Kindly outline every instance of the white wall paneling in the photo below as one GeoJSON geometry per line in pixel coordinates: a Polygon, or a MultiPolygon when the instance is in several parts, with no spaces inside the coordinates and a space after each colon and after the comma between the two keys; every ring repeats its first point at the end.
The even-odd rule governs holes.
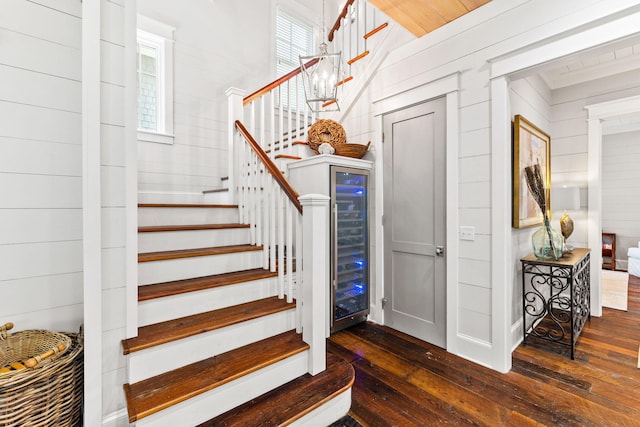
{"type": "Polygon", "coordinates": [[[36,140],[0,137],[0,151],[2,155],[0,159],[0,170],[5,173],[64,176],[71,177],[80,177],[82,172],[81,161],[82,149],[81,145],[36,140]]]}
{"type": "MultiPolygon", "coordinates": [[[[588,115],[589,115],[588,126],[589,153],[588,196],[589,215],[588,220],[588,242],[591,248],[600,248],[602,227],[602,192],[601,177],[602,141],[602,121],[608,119],[631,114],[638,114],[640,110],[640,96],[637,96],[612,100],[607,102],[587,105],[588,115]]],[[[597,316],[602,314],[601,288],[600,283],[601,276],[600,271],[592,268],[591,273],[591,304],[592,314],[597,316]]],[[[601,251],[592,251],[592,264],[601,266],[601,251]]]]}
{"type": "Polygon", "coordinates": [[[110,141],[108,147],[116,147],[115,153],[122,154],[125,167],[125,208],[126,246],[123,253],[126,262],[120,265],[125,265],[126,307],[126,316],[127,320],[123,338],[129,338],[137,336],[138,317],[138,224],[139,220],[138,215],[138,145],[136,141],[137,135],[137,74],[135,65],[137,58],[137,4],[136,0],[128,0],[125,12],[125,38],[126,46],[124,51],[125,111],[125,127],[118,132],[126,143],[114,144],[110,141]],[[117,151],[118,147],[122,151],[117,151]]]}
{"type": "Polygon", "coordinates": [[[78,113],[81,111],[77,101],[80,97],[81,91],[81,82],[28,70],[20,69],[12,66],[0,65],[0,80],[13,83],[0,86],[0,99],[13,101],[18,103],[78,113]]]}
{"type": "Polygon", "coordinates": [[[82,288],[82,193],[80,48],[81,44],[81,20],[78,15],[79,8],[64,1],[54,5],[18,0],[8,0],[0,4],[0,80],[6,83],[0,89],[0,169],[0,196],[3,201],[0,211],[0,256],[3,261],[0,277],[0,287],[6,296],[0,303],[0,323],[12,321],[18,329],[50,329],[76,332],[82,322],[83,301],[82,288]]]}
{"type": "MultiPolygon", "coordinates": [[[[535,72],[515,73],[527,68],[556,59],[595,46],[597,42],[612,41],[617,38],[634,34],[637,30],[624,18],[612,14],[613,18],[601,21],[599,25],[586,25],[581,31],[559,38],[552,42],[541,44],[533,49],[521,49],[515,54],[504,55],[493,62],[491,69],[494,77],[510,73],[519,77],[532,76],[535,72]]],[[[555,106],[569,101],[574,102],[585,96],[584,88],[574,87],[552,92],[551,97],[543,96],[551,106],[551,112],[559,111],[558,118],[553,114],[548,116],[552,121],[552,145],[555,137],[581,139],[578,135],[586,135],[586,125],[583,113],[567,105],[555,106]],[[570,95],[579,93],[579,97],[570,95]]],[[[552,156],[552,182],[556,185],[560,182],[572,181],[586,184],[586,167],[589,162],[589,171],[597,162],[585,161],[585,155],[565,146],[561,155],[552,156]]],[[[593,273],[599,269],[592,269],[592,314],[598,315],[602,312],[597,308],[599,299],[594,291],[599,289],[599,274],[593,273]]],[[[590,8],[585,8],[575,17],[587,16],[604,6],[600,4],[590,8]]],[[[598,96],[612,97],[614,90],[603,90],[602,85],[598,85],[598,96]]],[[[599,215],[593,211],[590,198],[589,214],[591,218],[590,223],[599,215]]],[[[592,265],[599,265],[599,253],[592,253],[592,265]]],[[[527,247],[521,243],[514,247],[516,259],[519,252],[527,247]]],[[[589,246],[593,246],[600,239],[598,231],[598,237],[590,237],[589,246]]],[[[589,173],[589,189],[591,194],[593,185],[593,175],[589,173]]],[[[522,242],[522,234],[514,233],[513,240],[522,242]]],[[[599,153],[591,151],[591,144],[589,150],[589,159],[593,156],[599,157],[599,153]]],[[[634,6],[621,1],[616,7],[634,6]]],[[[517,320],[515,311],[511,322],[513,326],[517,320]]],[[[504,101],[494,97],[493,102],[496,104],[504,101]]],[[[638,12],[632,10],[625,16],[632,16],[638,12]]],[[[517,96],[511,96],[512,100],[523,101],[517,96]]],[[[577,149],[584,150],[584,144],[578,144],[577,149]]],[[[535,106],[531,105],[533,115],[537,113],[535,106]]],[[[612,78],[607,84],[615,86],[612,78]]],[[[515,114],[519,112],[513,108],[511,112],[515,114]]],[[[623,81],[618,75],[617,82],[623,81]]],[[[515,280],[518,275],[513,274],[515,280]]]]}
{"type": "Polygon", "coordinates": [[[3,131],[2,136],[26,139],[41,140],[76,144],[80,144],[80,133],[81,115],[78,113],[70,112],[43,107],[20,104],[0,100],[0,116],[13,118],[2,123],[3,131]],[[34,127],[34,123],[39,124],[34,127]]]}
{"type": "MultiPolygon", "coordinates": [[[[79,49],[62,45],[21,32],[14,32],[0,27],[0,37],[2,49],[0,49],[0,63],[24,69],[80,81],[81,75],[80,69],[81,57],[79,49]]],[[[12,14],[3,12],[3,16],[9,16],[12,14]]],[[[3,3],[2,8],[7,4],[3,3]]]]}
{"type": "Polygon", "coordinates": [[[31,0],[32,3],[40,4],[40,5],[69,14],[70,15],[80,18],[82,17],[82,8],[80,3],[75,0],[31,0]]]}
{"type": "MultiPolygon", "coordinates": [[[[0,285],[4,295],[17,294],[16,290],[26,291],[31,297],[27,299],[13,298],[2,298],[0,302],[0,311],[5,319],[12,319],[26,313],[41,313],[51,309],[70,306],[77,306],[81,308],[83,299],[82,292],[82,271],[58,274],[51,272],[44,275],[35,275],[31,277],[23,277],[16,279],[3,279],[0,285]]],[[[60,322],[65,324],[64,331],[77,332],[79,324],[73,322],[73,318],[63,318],[60,322]]],[[[36,318],[30,321],[31,325],[42,330],[41,320],[36,318]]],[[[14,322],[17,329],[30,329],[25,325],[14,322]]]]}
{"type": "Polygon", "coordinates": [[[24,0],[4,0],[0,8],[0,27],[9,30],[25,34],[41,39],[50,41],[54,43],[79,49],[81,45],[81,17],[67,13],[64,9],[64,4],[52,7],[24,0]]]}
{"type": "Polygon", "coordinates": [[[102,418],[102,300],[101,225],[101,179],[100,162],[101,110],[100,47],[102,1],[82,3],[82,104],[83,190],[83,216],[84,320],[85,344],[84,385],[84,425],[100,425],[102,418]]]}
{"type": "MultiPolygon", "coordinates": [[[[529,60],[528,53],[535,50],[533,57],[550,59],[554,48],[578,51],[594,45],[591,35],[602,41],[608,37],[613,40],[625,31],[630,34],[633,30],[628,17],[637,13],[637,3],[632,1],[618,1],[610,3],[594,0],[583,2],[575,0],[558,4],[550,0],[540,0],[532,2],[492,2],[454,22],[401,47],[390,53],[359,98],[363,104],[369,99],[383,99],[408,92],[425,83],[459,71],[460,93],[459,126],[455,132],[459,137],[459,166],[472,168],[459,173],[461,181],[456,187],[459,206],[467,221],[477,219],[471,214],[475,210],[484,211],[484,220],[477,218],[484,231],[468,247],[460,245],[459,272],[461,264],[469,262],[462,257],[463,252],[479,265],[485,273],[477,278],[464,276],[469,285],[486,286],[489,282],[492,289],[492,308],[489,322],[479,322],[490,327],[458,342],[458,354],[499,370],[508,370],[510,366],[510,352],[513,346],[512,318],[518,316],[512,310],[514,298],[513,288],[519,286],[516,271],[520,253],[530,249],[530,229],[511,234],[511,117],[519,112],[533,120],[548,132],[552,129],[552,114],[553,94],[540,77],[530,71],[508,80],[505,75],[522,71],[522,58],[529,60]],[[490,166],[482,159],[466,159],[485,155],[490,157],[490,166]],[[486,180],[485,172],[475,168],[490,168],[490,179],[486,180]],[[489,257],[483,249],[489,239],[491,249],[489,257]],[[486,265],[492,265],[490,278],[486,277],[486,265]],[[487,213],[491,218],[491,228],[486,225],[487,213]],[[525,24],[521,16],[529,17],[525,24]],[[614,32],[607,30],[617,26],[614,32]],[[574,37],[580,33],[587,36],[574,37]],[[548,51],[540,47],[549,46],[548,51]],[[625,13],[615,14],[626,9],[625,13]]],[[[357,106],[351,109],[344,119],[350,125],[350,133],[367,136],[373,126],[367,118],[358,122],[356,115],[367,115],[357,106]]],[[[582,171],[567,166],[559,177],[579,178],[582,171]]],[[[454,306],[453,310],[464,324],[469,313],[454,306]]],[[[563,154],[583,162],[580,155],[565,146],[563,154]]],[[[568,128],[576,127],[580,116],[568,115],[568,128]]],[[[569,128],[563,137],[570,137],[572,132],[569,128]]],[[[375,114],[379,111],[375,105],[370,111],[375,114]]]]}
{"type": "Polygon", "coordinates": [[[80,209],[49,209],[45,208],[35,209],[25,209],[13,208],[11,209],[0,209],[0,245],[48,242],[71,241],[78,241],[82,239],[82,213],[80,209]]]}

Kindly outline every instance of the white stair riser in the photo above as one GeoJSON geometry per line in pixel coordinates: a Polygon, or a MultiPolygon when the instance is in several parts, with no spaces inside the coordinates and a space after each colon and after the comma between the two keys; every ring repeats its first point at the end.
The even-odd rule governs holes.
{"type": "Polygon", "coordinates": [[[295,310],[292,309],[226,327],[132,353],[129,356],[129,383],[134,383],[145,379],[234,349],[293,329],[295,325],[295,310]]]}
{"type": "MultiPolygon", "coordinates": [[[[232,197],[234,196],[232,191],[227,191],[223,192],[219,192],[211,193],[204,194],[204,202],[210,204],[236,204],[232,197]]],[[[228,181],[224,181],[224,184],[220,187],[228,189],[228,181]]]]}
{"type": "Polygon", "coordinates": [[[215,389],[197,396],[152,415],[144,418],[136,422],[136,426],[141,427],[149,426],[160,427],[194,426],[225,412],[272,389],[284,384],[306,373],[308,366],[308,352],[305,351],[235,380],[215,389]]]}
{"type": "Polygon", "coordinates": [[[231,223],[238,223],[238,212],[237,208],[160,208],[144,207],[138,209],[138,226],[176,225],[208,224],[231,223]]]}
{"type": "Polygon", "coordinates": [[[199,248],[206,247],[245,244],[249,243],[250,235],[248,228],[233,228],[231,229],[197,230],[180,231],[158,232],[144,232],[138,234],[138,250],[140,253],[162,251],[199,248]]]}
{"type": "Polygon", "coordinates": [[[306,145],[298,144],[294,145],[292,149],[290,150],[288,154],[289,154],[303,158],[306,158],[316,154],[306,145]]]}
{"type": "Polygon", "coordinates": [[[345,416],[349,412],[351,405],[351,388],[347,389],[311,412],[291,423],[289,426],[294,427],[325,426],[329,426],[339,419],[345,416]]]}
{"type": "Polygon", "coordinates": [[[262,251],[250,251],[225,254],[175,259],[139,263],[138,267],[139,279],[139,284],[144,285],[206,276],[262,267],[262,251]]]}
{"type": "Polygon", "coordinates": [[[275,159],[274,162],[279,170],[284,172],[286,176],[288,173],[288,169],[287,165],[293,162],[298,161],[294,159],[280,158],[279,159],[275,159]]]}
{"type": "Polygon", "coordinates": [[[276,278],[256,280],[192,292],[139,302],[138,313],[139,325],[143,326],[183,317],[195,314],[232,306],[277,295],[276,278]]]}

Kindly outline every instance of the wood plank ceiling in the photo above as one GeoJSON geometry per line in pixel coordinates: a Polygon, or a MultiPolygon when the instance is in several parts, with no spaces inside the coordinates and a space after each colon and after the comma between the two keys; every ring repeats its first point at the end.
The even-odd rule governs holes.
{"type": "Polygon", "coordinates": [[[408,30],[418,38],[489,2],[491,0],[369,0],[370,3],[379,9],[408,30]]]}

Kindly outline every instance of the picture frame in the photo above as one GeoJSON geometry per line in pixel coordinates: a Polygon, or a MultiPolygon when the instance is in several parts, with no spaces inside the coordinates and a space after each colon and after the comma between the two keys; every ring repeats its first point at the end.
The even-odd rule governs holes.
{"type": "Polygon", "coordinates": [[[551,213],[550,198],[551,177],[550,152],[551,137],[521,115],[516,115],[513,124],[513,144],[512,179],[513,183],[512,204],[512,227],[517,229],[535,226],[543,223],[544,216],[531,195],[527,185],[524,171],[525,167],[532,165],[539,161],[545,184],[545,193],[547,211],[551,213]]]}

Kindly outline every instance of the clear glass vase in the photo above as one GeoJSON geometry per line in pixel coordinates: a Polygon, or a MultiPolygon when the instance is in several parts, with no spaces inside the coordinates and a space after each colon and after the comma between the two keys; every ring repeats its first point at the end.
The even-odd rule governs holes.
{"type": "Polygon", "coordinates": [[[545,219],[543,226],[532,235],[532,241],[534,256],[541,260],[557,260],[561,258],[563,254],[563,245],[564,239],[560,232],[552,227],[549,220],[545,219]]]}

